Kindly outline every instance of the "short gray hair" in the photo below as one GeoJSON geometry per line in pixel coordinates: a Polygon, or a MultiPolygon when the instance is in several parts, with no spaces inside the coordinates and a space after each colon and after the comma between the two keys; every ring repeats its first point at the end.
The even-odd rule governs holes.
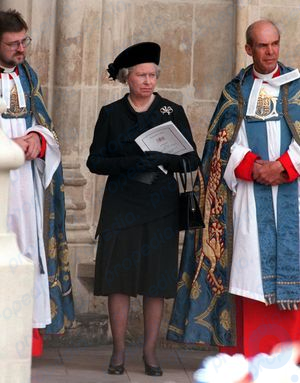
{"type": "MultiPolygon", "coordinates": [[[[133,67],[126,68],[122,68],[120,69],[116,78],[117,78],[117,80],[123,84],[126,84],[128,77],[129,73],[133,70],[135,66],[131,66],[133,67]]],[[[159,78],[161,70],[161,69],[157,64],[153,63],[154,67],[155,65],[156,78],[159,78]]]]}

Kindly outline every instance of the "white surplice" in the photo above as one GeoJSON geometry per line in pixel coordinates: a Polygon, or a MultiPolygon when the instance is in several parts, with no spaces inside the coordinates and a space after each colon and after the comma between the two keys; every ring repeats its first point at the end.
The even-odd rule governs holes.
{"type": "MultiPolygon", "coordinates": [[[[32,260],[34,264],[34,290],[31,297],[34,301],[33,322],[33,328],[42,328],[51,323],[50,301],[48,277],[46,259],[43,235],[43,219],[44,189],[48,187],[61,159],[59,147],[52,134],[48,129],[36,124],[34,118],[31,129],[26,129],[26,123],[24,118],[16,118],[8,119],[0,117],[3,129],[9,138],[14,138],[23,136],[33,131],[39,132],[43,135],[47,142],[47,146],[44,160],[39,158],[32,161],[26,161],[20,168],[10,171],[10,190],[7,223],[8,230],[16,233],[18,245],[22,254],[32,260]],[[39,253],[43,266],[44,274],[41,274],[40,268],[39,253]]],[[[18,267],[18,259],[12,259],[11,264],[12,272],[14,267],[18,267]]],[[[14,86],[14,80],[10,79],[11,85],[14,86]]]]}
{"type": "MultiPolygon", "coordinates": [[[[225,171],[224,178],[228,186],[233,191],[233,255],[229,289],[230,293],[263,302],[265,302],[263,290],[260,257],[259,243],[253,182],[237,179],[234,172],[236,167],[240,164],[246,153],[250,151],[244,121],[243,121],[235,142],[231,149],[231,155],[225,171]]],[[[280,120],[276,121],[266,121],[268,146],[269,161],[274,161],[280,157],[280,145],[281,141],[280,124],[280,120]]],[[[291,161],[299,174],[300,172],[300,148],[293,138],[288,150],[291,161]]],[[[278,97],[280,87],[271,85],[267,83],[262,83],[262,89],[270,95],[278,97]]],[[[274,211],[276,221],[277,215],[277,200],[278,186],[272,186],[272,192],[274,211]]],[[[300,192],[299,194],[299,212],[300,210],[300,192]]],[[[299,178],[298,180],[298,191],[300,189],[299,178]]]]}

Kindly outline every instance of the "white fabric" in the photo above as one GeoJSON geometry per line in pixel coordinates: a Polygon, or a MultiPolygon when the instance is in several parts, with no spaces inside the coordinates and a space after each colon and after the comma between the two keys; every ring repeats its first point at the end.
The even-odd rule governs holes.
{"type": "Polygon", "coordinates": [[[262,79],[266,81],[272,80],[273,77],[278,70],[278,64],[277,64],[274,70],[271,72],[267,74],[262,74],[256,71],[253,65],[253,72],[256,78],[258,78],[262,79]]]}
{"type": "MultiPolygon", "coordinates": [[[[40,132],[45,138],[47,142],[45,161],[41,159],[37,159],[33,161],[26,161],[23,166],[10,172],[10,192],[7,223],[9,231],[15,232],[17,236],[18,244],[22,254],[33,260],[35,267],[35,273],[34,290],[31,295],[34,300],[33,325],[34,328],[42,328],[51,323],[50,303],[48,277],[43,236],[43,204],[44,190],[49,184],[52,177],[60,162],[60,153],[59,148],[51,132],[42,126],[36,125],[34,120],[32,129],[26,130],[26,126],[25,119],[21,118],[17,119],[4,119],[0,116],[3,130],[10,138],[14,138],[28,134],[31,130],[40,132]],[[45,274],[40,273],[38,253],[40,252],[45,274]]],[[[11,259],[11,268],[18,267],[18,259],[11,259]]]]}
{"type": "Polygon", "coordinates": [[[300,148],[299,146],[294,139],[293,139],[290,146],[289,147],[288,152],[290,159],[298,173],[300,173],[300,148]]]}
{"type": "MultiPolygon", "coordinates": [[[[236,178],[234,171],[249,150],[244,120],[243,121],[235,142],[231,149],[231,155],[224,174],[224,178],[229,188],[232,190],[234,198],[233,203],[233,255],[229,289],[230,293],[260,301],[265,302],[262,282],[258,233],[256,215],[256,209],[254,193],[253,182],[245,181],[236,178]]],[[[267,131],[269,160],[273,161],[280,157],[280,145],[281,141],[280,132],[280,121],[266,121],[267,131]]],[[[292,161],[298,171],[300,170],[300,147],[293,139],[288,150],[292,161]]],[[[270,86],[268,83],[262,85],[269,94],[273,96],[278,96],[279,88],[270,86]]],[[[272,192],[275,216],[276,221],[277,208],[276,204],[278,187],[274,185],[272,192]]],[[[298,180],[298,189],[300,190],[299,184],[298,180]]]]}
{"type": "Polygon", "coordinates": [[[262,79],[255,79],[250,93],[249,98],[246,115],[249,116],[255,116],[256,112],[256,108],[257,102],[263,81],[262,79]]]}
{"type": "Polygon", "coordinates": [[[8,109],[10,108],[10,93],[11,89],[13,86],[14,82],[9,80],[9,74],[5,73],[2,73],[1,76],[1,90],[2,96],[4,99],[8,109]]]}
{"type": "Polygon", "coordinates": [[[19,76],[14,72],[13,71],[10,75],[12,76],[16,86],[18,94],[19,107],[22,108],[26,107],[26,102],[25,97],[22,86],[20,80],[19,76]]]}
{"type": "Polygon", "coordinates": [[[278,65],[273,72],[265,75],[261,74],[254,70],[254,72],[257,78],[255,78],[249,97],[247,110],[246,115],[249,116],[255,116],[256,112],[256,107],[258,99],[260,92],[264,87],[269,88],[270,94],[279,94],[280,86],[295,80],[299,78],[300,76],[298,69],[296,69],[283,75],[272,78],[274,73],[278,70],[278,65]],[[268,85],[263,83],[263,81],[267,81],[268,85]]]}
{"type": "Polygon", "coordinates": [[[299,78],[300,76],[299,70],[297,69],[293,69],[295,70],[286,73],[282,75],[275,77],[268,81],[271,85],[278,87],[279,87],[287,83],[295,80],[299,78]]]}
{"type": "Polygon", "coordinates": [[[8,68],[5,67],[0,65],[0,67],[3,71],[3,73],[13,73],[11,72],[15,71],[16,66],[8,68]]]}
{"type": "Polygon", "coordinates": [[[2,92],[2,96],[4,99],[6,103],[8,110],[10,107],[10,96],[11,90],[15,84],[15,87],[16,85],[18,95],[19,107],[22,108],[26,107],[26,102],[25,97],[19,76],[14,72],[10,72],[9,74],[7,73],[2,73],[1,76],[0,88],[2,92]],[[12,79],[10,79],[9,75],[10,77],[11,75],[12,79]]]}

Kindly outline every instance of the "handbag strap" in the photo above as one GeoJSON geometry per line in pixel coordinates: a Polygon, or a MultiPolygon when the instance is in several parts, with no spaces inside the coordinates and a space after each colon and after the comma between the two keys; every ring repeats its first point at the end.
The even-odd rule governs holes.
{"type": "Polygon", "coordinates": [[[194,189],[194,185],[193,172],[191,170],[190,162],[188,159],[186,160],[188,164],[188,171],[190,175],[191,183],[191,187],[193,191],[194,189]]]}
{"type": "Polygon", "coordinates": [[[187,186],[187,172],[186,161],[183,157],[182,159],[183,169],[183,173],[180,172],[179,175],[183,188],[183,191],[186,192],[187,186]]]}
{"type": "Polygon", "coordinates": [[[187,177],[188,177],[187,173],[189,172],[191,181],[191,185],[192,191],[194,188],[194,181],[192,171],[189,169],[191,169],[190,162],[188,159],[182,158],[183,169],[183,173],[179,173],[179,176],[183,187],[183,191],[186,192],[187,190],[187,177]]]}
{"type": "Polygon", "coordinates": [[[191,183],[191,193],[192,195],[190,199],[190,207],[192,212],[195,212],[196,208],[196,202],[194,198],[194,184],[193,175],[191,169],[190,162],[187,158],[186,161],[188,165],[188,170],[190,175],[191,183]]]}

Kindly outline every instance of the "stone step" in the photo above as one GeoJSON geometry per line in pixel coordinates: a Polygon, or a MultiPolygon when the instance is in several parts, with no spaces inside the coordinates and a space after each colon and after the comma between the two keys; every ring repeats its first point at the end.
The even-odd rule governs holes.
{"type": "Polygon", "coordinates": [[[78,314],[76,317],[76,323],[74,327],[66,330],[65,334],[61,335],[44,335],[45,347],[81,347],[102,345],[111,343],[111,334],[109,324],[108,316],[95,313],[86,313],[84,314],[78,314]]]}

